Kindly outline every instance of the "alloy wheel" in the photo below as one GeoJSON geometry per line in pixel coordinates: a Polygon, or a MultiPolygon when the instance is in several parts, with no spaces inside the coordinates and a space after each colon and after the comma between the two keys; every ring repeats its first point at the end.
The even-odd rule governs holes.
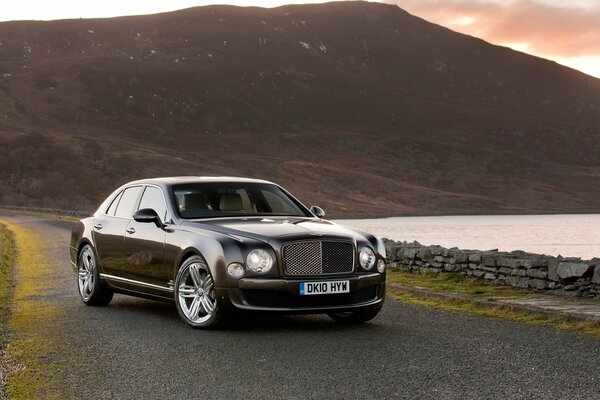
{"type": "Polygon", "coordinates": [[[79,260],[78,271],[78,283],[80,294],[84,301],[88,301],[91,295],[94,289],[95,281],[94,270],[95,272],[95,261],[94,256],[90,248],[88,247],[81,252],[79,260]]]}
{"type": "Polygon", "coordinates": [[[181,310],[187,319],[194,323],[201,323],[210,319],[215,312],[217,306],[212,277],[209,273],[206,266],[199,262],[195,262],[188,265],[182,273],[178,290],[178,300],[181,310]]]}

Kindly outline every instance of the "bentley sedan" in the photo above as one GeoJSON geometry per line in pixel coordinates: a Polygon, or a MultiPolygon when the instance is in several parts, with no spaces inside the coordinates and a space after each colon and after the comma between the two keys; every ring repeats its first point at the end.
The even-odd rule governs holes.
{"type": "Polygon", "coordinates": [[[271,182],[251,179],[212,177],[179,177],[142,180],[131,182],[117,189],[103,202],[94,215],[77,222],[73,229],[70,246],[71,262],[77,274],[77,286],[82,301],[89,306],[107,305],[116,293],[174,302],[181,319],[194,328],[215,328],[236,312],[273,312],[299,314],[322,313],[341,323],[358,323],[370,320],[378,314],[384,301],[386,272],[385,249],[382,241],[371,234],[324,220],[324,211],[315,205],[309,209],[283,188],[271,182]]]}

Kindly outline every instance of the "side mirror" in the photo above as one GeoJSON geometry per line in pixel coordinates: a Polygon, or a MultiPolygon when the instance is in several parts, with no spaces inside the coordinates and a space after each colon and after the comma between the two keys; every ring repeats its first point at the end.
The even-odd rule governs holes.
{"type": "Polygon", "coordinates": [[[141,209],[135,212],[133,216],[134,220],[141,223],[154,223],[158,228],[163,228],[163,223],[158,215],[155,210],[148,208],[144,208],[146,209],[141,209]]]}
{"type": "Polygon", "coordinates": [[[323,218],[325,215],[325,211],[319,207],[317,206],[312,206],[310,209],[311,213],[315,215],[318,218],[323,218]]]}

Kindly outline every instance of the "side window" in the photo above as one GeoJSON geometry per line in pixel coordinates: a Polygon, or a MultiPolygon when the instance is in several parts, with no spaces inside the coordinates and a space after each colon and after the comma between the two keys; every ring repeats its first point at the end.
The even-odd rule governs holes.
{"type": "Polygon", "coordinates": [[[162,190],[158,188],[151,186],[147,186],[142,197],[140,204],[138,208],[139,209],[149,208],[154,209],[164,222],[166,218],[166,207],[162,190]]]}
{"type": "Polygon", "coordinates": [[[108,209],[107,208],[106,214],[110,216],[114,216],[115,215],[115,211],[119,202],[120,199],[123,193],[123,191],[121,191],[114,199],[108,209]]]}
{"type": "Polygon", "coordinates": [[[122,195],[116,210],[115,216],[125,218],[131,218],[133,214],[134,208],[139,197],[142,187],[140,186],[126,188],[122,195]]]}

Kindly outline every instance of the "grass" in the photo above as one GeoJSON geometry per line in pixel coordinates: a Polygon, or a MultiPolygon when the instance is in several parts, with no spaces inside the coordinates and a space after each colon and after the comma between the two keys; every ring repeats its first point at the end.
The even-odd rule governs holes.
{"type": "MultiPolygon", "coordinates": [[[[561,330],[575,332],[593,336],[600,337],[600,324],[592,321],[577,322],[560,317],[549,317],[542,314],[517,311],[501,306],[495,307],[486,306],[474,301],[444,298],[430,297],[389,287],[387,291],[387,295],[404,303],[431,308],[509,320],[532,325],[550,327],[561,330]]],[[[502,298],[515,297],[540,296],[532,290],[526,289],[520,289],[488,283],[466,278],[457,273],[428,274],[416,275],[404,272],[390,272],[387,277],[387,282],[408,286],[425,288],[434,292],[438,291],[449,292],[462,295],[467,298],[492,300],[502,298]]]]}
{"type": "MultiPolygon", "coordinates": [[[[4,321],[6,316],[10,285],[10,274],[14,259],[14,246],[9,232],[4,225],[0,224],[0,321],[4,321]]],[[[2,343],[1,339],[0,343],[2,343]]]]}
{"type": "Polygon", "coordinates": [[[467,277],[454,272],[446,272],[437,274],[433,273],[427,273],[419,275],[413,274],[406,272],[392,272],[387,275],[387,281],[391,283],[395,283],[408,286],[424,288],[436,291],[445,291],[476,298],[483,298],[508,297],[515,296],[519,297],[540,295],[531,289],[520,289],[509,286],[498,285],[493,283],[467,277]]]}
{"type": "Polygon", "coordinates": [[[14,286],[11,302],[11,314],[7,324],[11,334],[11,340],[7,347],[8,356],[22,368],[10,375],[6,383],[6,392],[9,399],[22,399],[43,398],[48,399],[59,398],[58,391],[54,384],[53,373],[57,366],[50,361],[57,345],[48,338],[53,329],[52,322],[60,312],[54,303],[43,299],[47,295],[51,294],[52,282],[55,278],[48,262],[43,256],[43,246],[39,237],[32,231],[21,226],[5,222],[6,228],[11,232],[14,243],[15,254],[14,271],[15,275],[14,286]]]}

